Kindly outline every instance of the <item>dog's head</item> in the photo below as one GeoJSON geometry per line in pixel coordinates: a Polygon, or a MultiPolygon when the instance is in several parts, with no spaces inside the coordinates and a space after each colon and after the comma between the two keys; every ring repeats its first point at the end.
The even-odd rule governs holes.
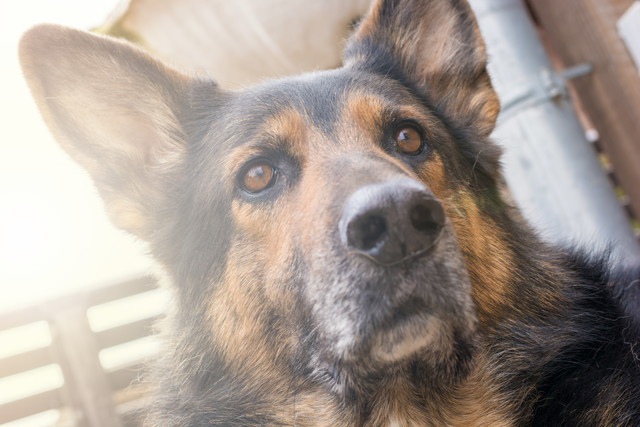
{"type": "Polygon", "coordinates": [[[493,310],[501,290],[484,287],[480,273],[509,274],[493,264],[503,249],[490,237],[493,227],[487,213],[500,203],[497,190],[499,150],[487,141],[500,108],[486,72],[486,53],[472,14],[465,2],[453,0],[379,0],[347,43],[343,68],[269,82],[243,91],[224,91],[211,81],[188,76],[159,63],[136,48],[116,40],[53,26],[35,27],[21,42],[21,57],[27,79],[47,122],[64,149],[92,174],[114,224],[149,242],[155,256],[166,268],[178,291],[178,322],[196,330],[201,344],[236,371],[278,376],[287,371],[333,380],[342,373],[373,374],[417,360],[449,377],[464,364],[476,323],[476,303],[481,314],[493,310]]]}

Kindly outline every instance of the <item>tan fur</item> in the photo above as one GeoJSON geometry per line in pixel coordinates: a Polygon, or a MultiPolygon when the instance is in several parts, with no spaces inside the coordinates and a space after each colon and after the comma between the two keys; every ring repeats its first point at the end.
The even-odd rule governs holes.
{"type": "Polygon", "coordinates": [[[488,426],[505,427],[519,425],[515,417],[517,400],[512,396],[505,395],[497,389],[500,382],[496,380],[502,374],[494,371],[483,353],[476,356],[474,368],[471,374],[458,388],[453,397],[444,408],[445,425],[456,426],[488,426]]]}
{"type": "Polygon", "coordinates": [[[444,203],[448,208],[448,214],[455,228],[458,241],[466,257],[469,274],[473,284],[474,299],[479,310],[478,314],[481,321],[486,324],[501,320],[501,312],[509,302],[509,285],[512,281],[513,259],[511,250],[507,247],[501,229],[482,215],[473,197],[468,193],[460,191],[444,203]]]}
{"type": "Polygon", "coordinates": [[[386,103],[381,99],[365,93],[351,95],[346,102],[341,116],[344,116],[343,127],[353,127],[357,132],[369,135],[372,129],[376,129],[382,126],[384,111],[386,103]]]}
{"type": "Polygon", "coordinates": [[[513,255],[511,250],[505,243],[502,230],[483,215],[472,195],[464,191],[452,191],[441,159],[437,157],[424,165],[420,173],[424,180],[444,204],[447,214],[456,230],[457,239],[466,257],[470,276],[473,284],[474,299],[480,311],[479,316],[483,324],[490,324],[497,321],[502,317],[501,313],[505,306],[510,303],[509,286],[512,280],[513,262],[513,255]]]}

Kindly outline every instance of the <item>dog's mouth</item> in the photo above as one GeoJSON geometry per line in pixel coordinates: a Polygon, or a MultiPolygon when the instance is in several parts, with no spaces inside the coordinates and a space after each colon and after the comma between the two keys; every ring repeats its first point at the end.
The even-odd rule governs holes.
{"type": "MultiPolygon", "coordinates": [[[[378,257],[379,250],[369,251],[372,253],[365,253],[353,252],[355,255],[364,257],[377,264],[384,267],[394,267],[400,265],[409,265],[419,258],[427,254],[433,250],[433,246],[420,249],[412,250],[412,251],[403,246],[397,251],[402,254],[401,256],[391,260],[387,260],[379,256],[378,257]]],[[[438,236],[433,244],[434,246],[437,242],[438,236]]]]}
{"type": "Polygon", "coordinates": [[[336,340],[333,353],[318,354],[316,369],[320,376],[328,380],[328,384],[340,391],[350,387],[359,387],[362,381],[375,381],[384,373],[400,374],[410,367],[419,365],[427,368],[425,375],[431,376],[426,381],[435,381],[440,372],[453,372],[467,355],[460,353],[460,349],[470,349],[472,345],[473,319],[462,319],[459,324],[429,309],[428,305],[419,299],[412,298],[399,305],[387,314],[375,319],[362,328],[361,335],[355,336],[351,342],[336,340]]]}
{"type": "Polygon", "coordinates": [[[444,327],[444,323],[435,316],[424,313],[415,313],[410,320],[407,316],[404,321],[398,323],[395,327],[384,329],[377,333],[372,343],[370,351],[371,357],[374,361],[385,363],[395,363],[404,361],[424,350],[438,345],[436,341],[442,341],[443,335],[447,335],[444,327]]]}
{"type": "Polygon", "coordinates": [[[424,351],[442,351],[443,347],[448,347],[447,340],[451,338],[450,319],[443,316],[441,311],[433,307],[431,303],[414,294],[409,294],[402,303],[386,304],[382,301],[389,298],[383,297],[370,305],[362,308],[369,311],[351,326],[352,333],[348,333],[349,328],[345,326],[340,332],[333,344],[335,354],[342,364],[350,365],[355,364],[361,365],[368,364],[379,366],[400,363],[424,351]]]}
{"type": "Polygon", "coordinates": [[[425,313],[428,313],[428,305],[423,301],[416,298],[412,298],[402,303],[385,318],[381,319],[379,331],[388,331],[393,330],[412,320],[416,316],[424,316],[425,313]]]}
{"type": "Polygon", "coordinates": [[[433,342],[443,325],[435,315],[431,314],[426,303],[418,298],[411,298],[400,305],[378,321],[376,325],[372,325],[371,331],[367,339],[366,347],[372,359],[379,362],[388,363],[401,361],[415,354],[423,348],[427,347],[433,342]]]}
{"type": "Polygon", "coordinates": [[[422,255],[390,267],[371,262],[360,256],[353,256],[343,270],[347,274],[335,276],[331,285],[323,287],[324,293],[319,294],[319,289],[314,289],[312,302],[319,324],[321,347],[329,352],[325,354],[328,362],[344,366],[357,365],[368,365],[374,369],[404,362],[416,357],[425,357],[434,361],[448,358],[455,350],[455,341],[462,337],[470,337],[475,329],[475,318],[469,282],[465,265],[451,229],[448,225],[430,248],[422,255]]]}

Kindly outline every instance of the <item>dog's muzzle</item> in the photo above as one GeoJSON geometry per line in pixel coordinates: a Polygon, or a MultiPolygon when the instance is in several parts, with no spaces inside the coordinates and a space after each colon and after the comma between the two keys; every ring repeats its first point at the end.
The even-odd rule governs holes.
{"type": "Polygon", "coordinates": [[[432,193],[421,183],[409,178],[402,178],[380,183],[367,185],[357,190],[347,198],[339,224],[339,231],[342,242],[348,250],[362,255],[381,265],[389,266],[415,258],[427,252],[437,242],[446,220],[442,206],[432,193]]]}

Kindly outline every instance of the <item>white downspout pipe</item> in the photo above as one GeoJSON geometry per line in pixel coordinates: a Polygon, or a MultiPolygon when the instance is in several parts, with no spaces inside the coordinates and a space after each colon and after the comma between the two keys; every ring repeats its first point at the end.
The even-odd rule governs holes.
{"type": "Polygon", "coordinates": [[[576,243],[587,248],[602,248],[611,242],[616,256],[629,261],[640,259],[640,247],[634,238],[629,221],[616,198],[613,189],[599,163],[593,149],[587,141],[569,98],[564,79],[553,70],[522,0],[470,0],[487,45],[489,57],[489,73],[503,105],[493,139],[505,148],[503,160],[505,178],[516,202],[525,215],[548,240],[559,244],[576,243]]]}

